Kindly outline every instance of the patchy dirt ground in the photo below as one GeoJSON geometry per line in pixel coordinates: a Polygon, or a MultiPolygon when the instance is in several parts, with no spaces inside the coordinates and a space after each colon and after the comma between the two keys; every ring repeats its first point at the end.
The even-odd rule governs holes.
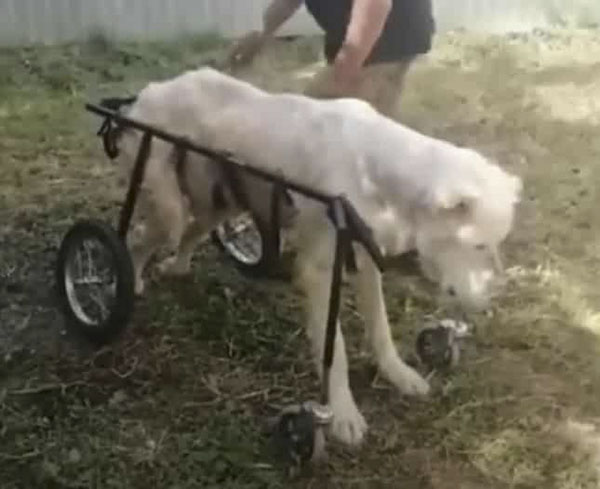
{"type": "MultiPolygon", "coordinates": [[[[467,346],[463,362],[452,375],[434,379],[436,391],[429,401],[403,400],[384,383],[358,353],[359,324],[349,296],[344,313],[352,357],[352,384],[372,430],[363,448],[355,453],[335,447],[328,467],[289,483],[273,465],[260,423],[278,407],[318,392],[311,369],[296,296],[284,285],[246,281],[210,245],[197,250],[194,276],[185,281],[154,283],[147,299],[139,303],[134,324],[118,345],[96,352],[65,336],[52,291],[54,254],[64,233],[76,218],[90,216],[114,219],[123,193],[94,133],[100,121],[83,111],[83,101],[137,90],[149,80],[175,74],[222,52],[222,45],[211,39],[190,39],[173,44],[113,46],[98,38],[78,46],[0,51],[0,478],[2,488],[85,488],[301,487],[474,489],[487,488],[586,489],[600,487],[600,319],[597,274],[600,269],[600,228],[596,183],[600,177],[600,32],[539,32],[528,36],[482,37],[457,32],[438,38],[434,52],[411,72],[399,119],[422,131],[479,148],[525,179],[525,196],[515,233],[504,248],[511,281],[492,315],[477,319],[477,335],[467,346]]],[[[245,77],[273,90],[300,90],[320,57],[317,43],[304,40],[274,45],[245,77]]],[[[423,315],[439,312],[421,279],[391,271],[385,278],[389,309],[401,350],[408,356],[423,315]]]]}

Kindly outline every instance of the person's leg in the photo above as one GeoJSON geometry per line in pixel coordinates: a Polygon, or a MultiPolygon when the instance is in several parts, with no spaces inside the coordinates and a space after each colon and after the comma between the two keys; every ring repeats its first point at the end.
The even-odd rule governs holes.
{"type": "Polygon", "coordinates": [[[325,99],[338,98],[348,96],[348,94],[341,93],[335,89],[333,82],[333,71],[331,65],[328,65],[314,75],[308,84],[305,88],[303,94],[314,98],[325,99]]]}
{"type": "Polygon", "coordinates": [[[346,93],[338,92],[333,83],[333,74],[332,67],[328,66],[316,74],[304,90],[304,94],[316,98],[327,98],[354,97],[366,101],[382,114],[391,117],[395,114],[404,83],[406,75],[414,58],[410,57],[396,62],[382,63],[375,63],[364,68],[360,83],[355,91],[346,93]]]}
{"type": "Polygon", "coordinates": [[[368,102],[377,110],[384,115],[391,117],[395,115],[404,86],[405,78],[411,64],[412,60],[409,58],[395,62],[375,64],[365,67],[362,81],[356,96],[368,102]]]}

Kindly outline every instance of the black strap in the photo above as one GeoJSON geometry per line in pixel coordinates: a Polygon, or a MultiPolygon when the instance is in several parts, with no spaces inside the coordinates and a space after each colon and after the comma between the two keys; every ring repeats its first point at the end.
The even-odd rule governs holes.
{"type": "Polygon", "coordinates": [[[330,372],[333,360],[336,331],[339,314],[341,298],[341,289],[344,264],[347,259],[347,254],[351,248],[351,241],[346,212],[342,200],[338,198],[333,201],[329,209],[330,215],[336,228],[336,240],[334,261],[330,289],[329,305],[325,336],[325,342],[322,361],[323,370],[322,374],[321,397],[321,403],[327,405],[329,401],[330,372]]]}
{"type": "MultiPolygon", "coordinates": [[[[123,129],[120,125],[115,122],[111,117],[106,117],[97,133],[97,135],[102,137],[103,145],[105,152],[109,158],[113,159],[117,157],[119,153],[117,145],[117,141],[123,129]]],[[[131,105],[137,100],[137,96],[119,97],[101,99],[100,105],[116,112],[120,111],[121,107],[125,105],[131,105]]]]}
{"type": "Polygon", "coordinates": [[[225,161],[222,161],[220,165],[224,176],[237,203],[242,209],[249,209],[249,202],[245,191],[240,180],[238,173],[233,165],[229,164],[225,161]]]}
{"type": "Polygon", "coordinates": [[[273,187],[271,201],[271,211],[269,231],[269,239],[271,240],[275,250],[280,250],[281,239],[280,232],[281,225],[280,223],[281,219],[280,212],[281,208],[280,205],[283,195],[285,195],[285,190],[283,186],[279,184],[274,184],[273,187]]]}
{"type": "MultiPolygon", "coordinates": [[[[375,263],[379,270],[383,272],[384,266],[384,259],[379,247],[374,238],[372,228],[370,228],[358,213],[345,195],[340,197],[344,209],[348,227],[350,231],[351,240],[362,244],[375,263]]],[[[355,262],[353,267],[356,267],[355,262]]]]}
{"type": "Polygon", "coordinates": [[[191,197],[190,193],[189,188],[185,174],[185,167],[187,159],[187,148],[183,145],[179,144],[175,146],[174,151],[175,167],[178,184],[183,195],[187,196],[190,200],[191,204],[191,197]]]}
{"type": "MultiPolygon", "coordinates": [[[[344,194],[335,201],[342,207],[344,216],[344,225],[347,230],[349,242],[345,255],[345,264],[348,272],[353,273],[357,271],[356,259],[353,247],[351,246],[353,242],[358,242],[364,247],[379,269],[383,272],[384,264],[384,260],[379,248],[373,236],[373,231],[365,222],[344,194]]],[[[339,229],[338,219],[334,213],[334,207],[330,206],[327,211],[327,215],[337,229],[339,229]]]]}
{"type": "Polygon", "coordinates": [[[102,138],[104,150],[107,155],[110,159],[114,159],[119,155],[119,151],[116,143],[120,132],[120,129],[117,124],[113,121],[111,117],[106,117],[99,130],[96,134],[102,138]]]}

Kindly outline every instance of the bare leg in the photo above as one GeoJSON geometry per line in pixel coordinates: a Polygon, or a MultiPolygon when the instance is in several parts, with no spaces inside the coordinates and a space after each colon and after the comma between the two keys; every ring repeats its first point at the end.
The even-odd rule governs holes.
{"type": "Polygon", "coordinates": [[[413,60],[412,58],[404,61],[400,61],[389,67],[382,81],[378,96],[373,103],[377,110],[384,115],[393,118],[398,114],[400,99],[403,91],[406,77],[413,60]]]}
{"type": "Polygon", "coordinates": [[[330,99],[348,96],[350,95],[346,93],[341,93],[335,89],[333,82],[333,72],[331,66],[328,66],[315,74],[304,90],[304,94],[310,97],[321,99],[330,99]]]}
{"type": "Polygon", "coordinates": [[[304,91],[306,95],[316,98],[323,98],[354,97],[370,103],[377,111],[389,117],[394,117],[404,83],[404,80],[414,58],[408,58],[397,62],[383,63],[375,63],[364,68],[358,88],[354,92],[342,93],[338,92],[333,83],[333,75],[332,68],[328,66],[315,75],[304,91]]]}
{"type": "Polygon", "coordinates": [[[365,320],[366,338],[370,343],[381,373],[403,394],[412,395],[426,395],[429,391],[428,383],[413,369],[404,363],[398,354],[392,338],[385,305],[382,284],[381,274],[374,263],[365,252],[361,250],[359,270],[354,280],[356,291],[358,310],[365,320]]]}
{"type": "Polygon", "coordinates": [[[406,75],[412,62],[412,58],[395,62],[376,64],[371,65],[365,68],[363,74],[362,81],[356,97],[364,100],[370,103],[377,111],[386,116],[393,118],[396,114],[406,75]]]}

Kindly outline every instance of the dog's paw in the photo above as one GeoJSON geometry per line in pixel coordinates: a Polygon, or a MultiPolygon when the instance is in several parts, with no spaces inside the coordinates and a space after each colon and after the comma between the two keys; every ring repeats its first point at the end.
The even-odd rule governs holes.
{"type": "Polygon", "coordinates": [[[386,362],[380,366],[382,372],[397,389],[403,394],[410,396],[426,396],[430,391],[429,383],[414,369],[410,367],[399,358],[396,357],[391,361],[386,362]]]}
{"type": "Polygon", "coordinates": [[[179,260],[177,256],[170,256],[165,259],[157,266],[159,273],[165,276],[179,277],[184,276],[189,274],[191,270],[189,264],[181,260],[179,260]]]}
{"type": "Polygon", "coordinates": [[[332,399],[331,404],[333,415],[332,423],[329,428],[330,435],[337,440],[347,445],[356,446],[362,442],[367,430],[367,424],[363,416],[358,409],[355,403],[350,395],[344,395],[332,399]]]}
{"type": "Polygon", "coordinates": [[[399,371],[394,383],[400,391],[408,396],[424,396],[428,395],[430,390],[429,383],[414,369],[403,363],[401,371],[399,371]]]}

